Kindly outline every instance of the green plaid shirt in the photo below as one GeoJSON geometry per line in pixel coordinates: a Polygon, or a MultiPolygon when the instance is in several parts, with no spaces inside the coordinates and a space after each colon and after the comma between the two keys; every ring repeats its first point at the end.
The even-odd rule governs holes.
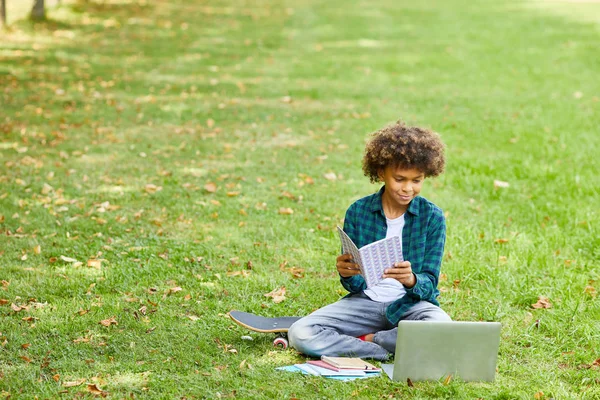
{"type": "MultiPolygon", "coordinates": [[[[413,288],[407,289],[407,294],[389,305],[386,311],[386,316],[391,323],[397,324],[405,312],[420,300],[424,300],[439,306],[436,298],[439,294],[437,287],[444,248],[446,235],[445,217],[441,209],[427,199],[417,196],[411,202],[404,216],[405,223],[402,233],[403,259],[410,261],[412,270],[416,277],[417,282],[413,288]]],[[[344,223],[344,230],[359,248],[386,237],[387,225],[381,199],[385,185],[376,193],[358,200],[349,207],[346,213],[344,223]]],[[[341,277],[341,284],[351,293],[358,293],[367,288],[365,281],[361,275],[357,275],[347,278],[341,277]]]]}

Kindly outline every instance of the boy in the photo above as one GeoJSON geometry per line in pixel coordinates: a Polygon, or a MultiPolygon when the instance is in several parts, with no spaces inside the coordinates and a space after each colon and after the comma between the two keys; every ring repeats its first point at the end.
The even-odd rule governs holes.
{"type": "Polygon", "coordinates": [[[376,193],[358,200],[349,207],[345,215],[344,230],[359,248],[386,237],[400,236],[405,260],[386,269],[381,282],[368,290],[358,267],[348,254],[339,255],[336,265],[342,284],[350,293],[339,301],[318,310],[295,323],[288,332],[290,345],[310,356],[352,356],[386,361],[395,350],[398,321],[405,320],[451,321],[450,317],[439,307],[437,286],[445,242],[446,228],[444,215],[440,208],[419,195],[424,179],[441,175],[445,166],[444,146],[437,134],[429,130],[416,127],[409,127],[399,122],[374,133],[366,146],[363,161],[363,170],[373,183],[384,182],[383,187],[376,193]]]}

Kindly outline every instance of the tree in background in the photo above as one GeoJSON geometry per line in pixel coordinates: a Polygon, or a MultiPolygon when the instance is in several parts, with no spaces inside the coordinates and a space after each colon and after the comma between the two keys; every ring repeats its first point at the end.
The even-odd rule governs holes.
{"type": "Polygon", "coordinates": [[[44,0],[34,0],[34,4],[31,11],[31,19],[34,20],[44,20],[45,18],[45,13],[44,0]]]}
{"type": "Polygon", "coordinates": [[[0,28],[6,26],[6,0],[0,0],[0,28]]]}

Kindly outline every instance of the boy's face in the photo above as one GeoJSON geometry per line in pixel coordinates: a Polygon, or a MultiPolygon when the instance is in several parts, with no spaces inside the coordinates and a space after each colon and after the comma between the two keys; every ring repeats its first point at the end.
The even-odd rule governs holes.
{"type": "Polygon", "coordinates": [[[388,166],[380,171],[380,178],[385,184],[385,190],[384,195],[391,204],[402,210],[406,210],[410,202],[420,193],[425,176],[423,172],[417,169],[407,169],[396,166],[388,166]]]}

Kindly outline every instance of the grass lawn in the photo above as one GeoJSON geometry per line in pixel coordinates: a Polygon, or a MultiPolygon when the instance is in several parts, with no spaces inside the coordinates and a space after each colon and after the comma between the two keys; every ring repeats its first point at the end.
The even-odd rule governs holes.
{"type": "Polygon", "coordinates": [[[92,0],[71,2],[49,9],[47,23],[12,22],[0,45],[0,398],[63,398],[299,398],[600,399],[600,271],[600,162],[600,59],[598,55],[600,4],[505,0],[481,2],[447,1],[379,1],[92,0]],[[335,230],[352,201],[378,190],[361,173],[360,163],[367,134],[397,119],[438,130],[447,145],[447,173],[426,183],[422,194],[446,210],[448,238],[440,285],[442,306],[455,320],[500,321],[504,325],[495,383],[418,382],[412,387],[380,378],[345,383],[273,370],[305,359],[294,351],[271,348],[272,336],[249,333],[231,322],[225,313],[234,308],[267,316],[304,315],[345,295],[334,268],[339,245],[335,230]],[[284,302],[265,296],[274,290],[286,293],[284,302]]]}

